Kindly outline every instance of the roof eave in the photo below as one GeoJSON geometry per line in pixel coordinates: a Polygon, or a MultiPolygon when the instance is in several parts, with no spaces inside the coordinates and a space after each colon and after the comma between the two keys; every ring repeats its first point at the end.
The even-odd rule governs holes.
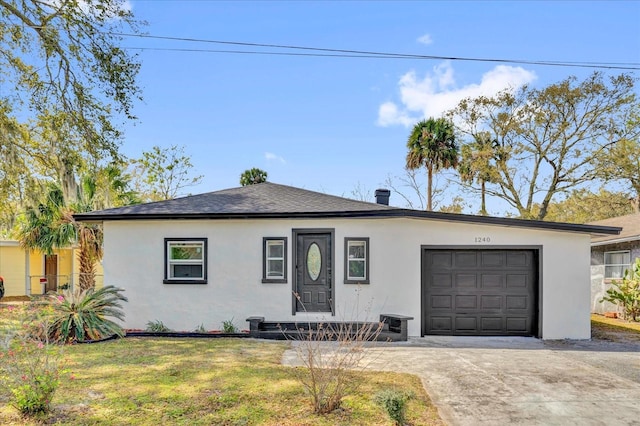
{"type": "Polygon", "coordinates": [[[640,235],[633,235],[635,236],[630,236],[621,238],[613,239],[609,239],[590,243],[593,248],[594,247],[614,244],[630,242],[636,241],[640,241],[640,235]]]}
{"type": "Polygon", "coordinates": [[[77,220],[87,222],[119,221],[124,220],[188,220],[207,219],[214,220],[237,219],[295,219],[328,218],[379,218],[400,217],[440,220],[526,228],[540,229],[586,233],[593,235],[619,235],[623,228],[617,227],[537,221],[509,218],[505,218],[410,210],[406,209],[386,209],[382,210],[350,211],[318,212],[290,212],[268,213],[193,213],[167,214],[163,213],[104,215],[78,214],[73,216],[77,220]]]}

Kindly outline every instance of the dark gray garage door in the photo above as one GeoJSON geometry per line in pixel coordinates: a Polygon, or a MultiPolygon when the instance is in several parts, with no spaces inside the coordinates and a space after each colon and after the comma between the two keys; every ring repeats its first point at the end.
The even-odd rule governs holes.
{"type": "Polygon", "coordinates": [[[529,250],[425,249],[422,254],[422,326],[423,334],[430,335],[516,335],[531,336],[537,334],[537,296],[538,292],[537,269],[537,251],[529,250]]]}

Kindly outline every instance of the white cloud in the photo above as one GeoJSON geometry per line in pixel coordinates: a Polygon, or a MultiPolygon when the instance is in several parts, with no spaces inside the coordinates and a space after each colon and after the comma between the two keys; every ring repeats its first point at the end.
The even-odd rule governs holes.
{"type": "Polygon", "coordinates": [[[277,155],[273,153],[267,152],[265,152],[265,159],[268,161],[277,161],[283,164],[286,164],[286,162],[283,157],[277,155]]]}
{"type": "Polygon", "coordinates": [[[429,45],[433,43],[433,41],[432,37],[428,34],[424,34],[424,35],[418,38],[417,41],[422,44],[427,45],[429,45]]]}
{"type": "Polygon", "coordinates": [[[386,102],[380,105],[377,124],[384,127],[398,124],[408,127],[423,118],[440,116],[446,111],[453,108],[463,99],[469,97],[492,96],[502,90],[509,88],[516,89],[535,80],[536,76],[534,72],[523,69],[525,68],[502,65],[497,66],[483,75],[480,82],[457,87],[454,76],[454,70],[448,60],[435,67],[421,78],[413,70],[408,72],[399,79],[400,105],[393,102],[386,102]]]}

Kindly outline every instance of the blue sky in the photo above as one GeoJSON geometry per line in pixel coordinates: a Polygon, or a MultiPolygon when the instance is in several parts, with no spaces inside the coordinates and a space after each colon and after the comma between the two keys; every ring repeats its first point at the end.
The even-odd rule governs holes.
{"type": "MultiPolygon", "coordinates": [[[[268,171],[270,181],[349,197],[356,187],[371,191],[383,186],[388,176],[403,176],[407,137],[414,122],[428,115],[438,115],[464,96],[495,91],[510,85],[530,84],[541,87],[574,75],[584,79],[592,69],[459,61],[278,56],[155,50],[137,50],[142,66],[139,80],[144,92],[144,101],[136,106],[137,123],[127,126],[122,153],[133,158],[154,146],[184,145],[203,181],[188,192],[199,193],[238,186],[241,172],[254,166],[268,171]]],[[[214,40],[440,56],[546,61],[640,63],[640,1],[573,1],[567,2],[483,1],[401,2],[283,1],[129,0],[136,18],[149,22],[145,29],[149,35],[214,40]]],[[[122,43],[126,47],[234,50],[267,50],[226,45],[129,38],[122,43]]],[[[404,200],[392,193],[391,204],[404,207],[404,200]]]]}

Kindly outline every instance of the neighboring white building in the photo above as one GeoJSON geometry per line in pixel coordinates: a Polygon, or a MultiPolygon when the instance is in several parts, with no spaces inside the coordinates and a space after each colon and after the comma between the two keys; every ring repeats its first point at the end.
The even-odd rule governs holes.
{"type": "Polygon", "coordinates": [[[591,235],[617,235],[619,228],[406,210],[383,205],[389,191],[376,191],[382,204],[357,201],[271,183],[265,183],[176,199],[75,215],[78,220],[103,222],[105,283],[125,288],[129,302],[125,304],[126,328],[145,328],[147,321],[160,320],[174,330],[192,330],[202,323],[207,328],[219,328],[222,321],[233,319],[238,325],[251,316],[262,316],[271,321],[376,320],[381,313],[411,316],[408,335],[520,335],[554,339],[590,339],[590,311],[589,264],[591,235]]]}

